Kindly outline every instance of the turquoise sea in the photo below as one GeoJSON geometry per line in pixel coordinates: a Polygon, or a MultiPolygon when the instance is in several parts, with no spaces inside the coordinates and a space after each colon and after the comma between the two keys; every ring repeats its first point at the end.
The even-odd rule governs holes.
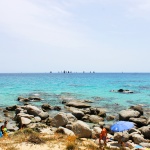
{"type": "Polygon", "coordinates": [[[145,108],[150,108],[150,73],[64,73],[26,73],[28,74],[22,73],[18,74],[16,73],[8,74],[2,73],[4,74],[0,74],[0,107],[4,107],[13,105],[22,103],[17,101],[18,96],[28,97],[33,94],[40,96],[43,100],[40,102],[33,102],[33,104],[39,106],[43,103],[48,103],[53,106],[59,106],[63,107],[61,101],[64,99],[70,100],[74,99],[83,100],[90,100],[94,102],[90,104],[97,107],[105,107],[110,109],[110,111],[120,110],[136,104],[142,104],[145,108]],[[117,90],[120,89],[127,89],[135,92],[132,94],[127,94],[111,92],[109,91],[113,90],[117,90]]]}

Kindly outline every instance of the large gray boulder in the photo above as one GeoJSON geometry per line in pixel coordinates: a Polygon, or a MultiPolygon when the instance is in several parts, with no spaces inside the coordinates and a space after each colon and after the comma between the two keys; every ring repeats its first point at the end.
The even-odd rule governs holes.
{"type": "Polygon", "coordinates": [[[68,119],[66,113],[60,113],[56,115],[51,121],[51,126],[56,127],[62,126],[66,126],[68,122],[68,119]]]}
{"type": "Polygon", "coordinates": [[[150,126],[145,126],[138,129],[141,131],[144,136],[144,138],[149,139],[150,139],[150,126]]]}
{"type": "Polygon", "coordinates": [[[146,126],[147,124],[147,119],[139,118],[130,118],[129,121],[136,123],[138,127],[146,126]]]}
{"type": "Polygon", "coordinates": [[[123,110],[119,112],[119,120],[121,120],[128,121],[130,117],[131,118],[138,118],[140,116],[140,112],[130,109],[126,109],[128,110],[123,110]]]}
{"type": "Polygon", "coordinates": [[[46,112],[44,112],[40,109],[35,106],[28,105],[26,106],[21,107],[26,110],[27,110],[27,113],[34,116],[38,116],[42,119],[45,119],[49,117],[49,114],[46,112]]]}
{"type": "Polygon", "coordinates": [[[90,138],[92,134],[92,132],[88,125],[84,122],[79,120],[77,122],[73,123],[73,129],[72,130],[75,134],[76,135],[80,138],[90,138]]]}
{"type": "Polygon", "coordinates": [[[66,102],[66,106],[80,108],[87,108],[92,107],[90,105],[84,102],[78,101],[71,101],[67,103],[66,102]]]}

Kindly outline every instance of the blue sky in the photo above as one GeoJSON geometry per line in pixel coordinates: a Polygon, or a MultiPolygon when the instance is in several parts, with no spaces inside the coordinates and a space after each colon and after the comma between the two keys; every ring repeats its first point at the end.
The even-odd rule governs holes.
{"type": "Polygon", "coordinates": [[[150,72],[150,24],[150,0],[12,0],[0,0],[0,72],[47,72],[51,71],[56,72],[66,70],[78,72],[86,71],[107,72],[150,72]]]}

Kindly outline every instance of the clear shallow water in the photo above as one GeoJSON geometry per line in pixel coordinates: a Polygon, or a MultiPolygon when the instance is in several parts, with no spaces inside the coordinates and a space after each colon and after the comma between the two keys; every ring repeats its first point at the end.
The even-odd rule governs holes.
{"type": "Polygon", "coordinates": [[[132,105],[139,104],[144,104],[148,109],[150,106],[150,73],[90,73],[80,73],[65,74],[61,73],[51,73],[53,74],[47,73],[36,74],[32,74],[0,74],[0,107],[10,106],[16,104],[22,104],[17,101],[18,96],[28,97],[32,94],[39,94],[43,100],[40,102],[34,102],[33,105],[40,105],[43,103],[48,103],[53,106],[57,105],[62,106],[61,101],[63,99],[72,99],[91,100],[95,103],[90,104],[97,107],[105,107],[110,108],[110,111],[114,111],[117,109],[121,109],[126,108],[132,105]],[[135,92],[132,94],[126,94],[110,92],[110,90],[117,90],[121,88],[131,90],[135,92]]]}

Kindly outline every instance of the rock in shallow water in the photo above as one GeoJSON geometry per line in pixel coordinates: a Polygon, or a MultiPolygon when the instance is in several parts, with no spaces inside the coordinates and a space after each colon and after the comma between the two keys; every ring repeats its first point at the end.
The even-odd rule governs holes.
{"type": "Polygon", "coordinates": [[[87,108],[92,107],[90,105],[80,101],[73,101],[66,103],[66,107],[67,106],[71,107],[70,106],[72,107],[81,108],[87,108]]]}

